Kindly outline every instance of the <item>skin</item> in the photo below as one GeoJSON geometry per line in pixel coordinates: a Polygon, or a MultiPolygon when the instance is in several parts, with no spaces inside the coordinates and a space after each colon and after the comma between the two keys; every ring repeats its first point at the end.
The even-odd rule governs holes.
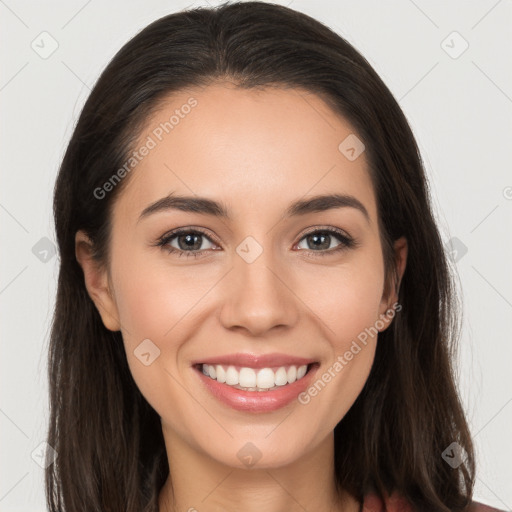
{"type": "MultiPolygon", "coordinates": [[[[333,430],[355,401],[369,375],[375,352],[377,335],[305,406],[296,401],[279,410],[265,414],[236,411],[214,399],[202,385],[191,365],[193,360],[238,352],[261,353],[279,352],[315,359],[321,376],[364,330],[384,318],[383,331],[393,320],[383,315],[398,301],[393,287],[387,292],[375,197],[364,152],[352,162],[337,149],[341,141],[356,131],[315,95],[292,89],[242,90],[227,82],[193,89],[173,94],[147,122],[139,140],[142,144],[155,128],[193,95],[199,104],[138,164],[114,205],[109,268],[98,268],[91,258],[90,243],[82,231],[76,234],[76,256],[83,269],[87,288],[108,330],[121,330],[131,372],[142,394],[160,415],[174,490],[174,505],[169,479],[160,494],[160,511],[201,511],[240,510],[251,511],[359,510],[359,503],[345,492],[337,493],[334,483],[333,430]],[[172,210],[159,212],[137,221],[145,207],[170,193],[208,197],[225,203],[234,218],[229,221],[202,214],[172,210]],[[369,223],[356,208],[346,207],[284,219],[283,214],[290,202],[330,192],[353,195],[368,209],[369,223]],[[170,230],[190,226],[202,228],[211,236],[200,238],[202,257],[180,257],[152,244],[170,230]],[[359,246],[328,254],[341,242],[333,236],[329,248],[316,249],[304,235],[316,228],[338,227],[358,241],[359,246]],[[249,265],[235,250],[250,235],[262,246],[263,253],[249,265]],[[143,339],[151,339],[161,354],[147,367],[133,353],[143,339]],[[258,462],[248,469],[236,455],[250,441],[262,454],[258,462]]],[[[396,266],[401,279],[406,265],[407,243],[402,238],[395,243],[396,266]]],[[[180,248],[176,237],[171,246],[180,248]]]]}

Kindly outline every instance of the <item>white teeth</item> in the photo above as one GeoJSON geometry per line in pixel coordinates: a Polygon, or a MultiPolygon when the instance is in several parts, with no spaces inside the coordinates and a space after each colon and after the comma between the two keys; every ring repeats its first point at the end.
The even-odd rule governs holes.
{"type": "Polygon", "coordinates": [[[239,385],[243,387],[256,387],[256,375],[255,371],[251,368],[244,367],[240,369],[239,374],[239,385]]]}
{"type": "Polygon", "coordinates": [[[307,370],[307,366],[305,364],[297,369],[297,377],[296,375],[297,380],[301,379],[305,374],[307,370]]]}
{"type": "MultiPolygon", "coordinates": [[[[235,368],[233,366],[229,366],[226,372],[226,384],[231,385],[238,385],[239,383],[239,374],[235,368]]],[[[209,366],[207,365],[203,365],[203,367],[205,366],[209,366]]]]}
{"type": "Polygon", "coordinates": [[[294,366],[290,366],[290,367],[287,372],[287,379],[290,384],[296,381],[297,377],[297,368],[294,366]]]}
{"type": "Polygon", "coordinates": [[[278,386],[282,386],[287,384],[287,373],[285,368],[284,367],[280,367],[275,374],[275,384],[278,386]]]}
{"type": "Polygon", "coordinates": [[[216,380],[221,383],[225,383],[226,381],[226,373],[224,369],[221,365],[217,365],[216,368],[216,380]]]}
{"type": "Polygon", "coordinates": [[[268,389],[274,387],[275,383],[275,375],[273,371],[269,368],[263,368],[258,371],[257,375],[256,386],[259,388],[268,389]]]}
{"type": "Polygon", "coordinates": [[[226,368],[221,365],[214,365],[202,364],[202,373],[219,382],[241,389],[252,391],[264,391],[295,382],[303,377],[307,371],[307,365],[297,366],[292,365],[286,368],[284,366],[280,367],[275,371],[270,368],[255,369],[247,367],[242,367],[239,372],[232,364],[226,368]]]}

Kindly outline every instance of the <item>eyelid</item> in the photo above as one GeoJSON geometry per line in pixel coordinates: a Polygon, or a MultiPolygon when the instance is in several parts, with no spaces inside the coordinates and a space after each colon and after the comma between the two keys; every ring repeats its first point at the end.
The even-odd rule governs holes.
{"type": "Polygon", "coordinates": [[[197,233],[202,235],[213,243],[219,246],[220,244],[216,239],[216,237],[212,235],[203,228],[198,227],[194,226],[188,226],[181,228],[177,228],[173,230],[168,231],[158,238],[157,243],[160,242],[165,241],[172,237],[173,238],[182,234],[197,233]]]}
{"type": "Polygon", "coordinates": [[[342,229],[337,227],[324,225],[314,226],[308,229],[302,233],[300,235],[299,241],[306,236],[318,232],[334,232],[341,236],[346,238],[352,240],[353,238],[349,233],[342,229]]]}
{"type": "MultiPolygon", "coordinates": [[[[354,248],[359,246],[359,242],[347,232],[337,227],[336,226],[316,226],[310,227],[305,231],[300,234],[298,240],[293,247],[297,246],[303,239],[311,234],[325,232],[336,235],[341,238],[340,245],[332,249],[321,251],[316,251],[308,249],[302,249],[297,252],[306,252],[318,256],[328,255],[344,249],[354,248]]],[[[158,239],[154,245],[167,249],[169,253],[179,253],[179,255],[196,256],[201,256],[210,251],[219,249],[205,249],[198,251],[186,251],[168,246],[170,240],[183,234],[197,233],[202,235],[215,245],[222,246],[216,241],[216,237],[211,235],[203,228],[192,226],[187,226],[168,231],[158,239]]]]}
{"type": "Polygon", "coordinates": [[[316,251],[308,249],[298,251],[301,252],[305,252],[310,254],[314,257],[322,257],[338,253],[345,250],[357,248],[360,244],[359,241],[343,229],[332,226],[313,226],[299,236],[299,240],[294,246],[298,245],[303,239],[310,235],[317,233],[326,233],[330,236],[338,237],[340,244],[334,248],[321,251],[316,251]]]}

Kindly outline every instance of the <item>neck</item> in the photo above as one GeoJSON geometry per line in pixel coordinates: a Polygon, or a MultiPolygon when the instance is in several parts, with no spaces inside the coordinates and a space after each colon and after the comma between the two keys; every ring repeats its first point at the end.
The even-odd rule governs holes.
{"type": "Polygon", "coordinates": [[[169,463],[170,474],[159,495],[159,512],[195,511],[204,512],[239,510],[246,512],[281,512],[285,509],[289,512],[302,512],[306,510],[322,510],[326,512],[356,512],[360,510],[358,502],[350,495],[344,492],[339,493],[336,487],[333,456],[334,450],[334,437],[332,433],[313,451],[302,456],[303,457],[283,467],[251,468],[243,469],[227,466],[213,459],[203,452],[199,452],[164,427],[164,435],[169,463]]]}

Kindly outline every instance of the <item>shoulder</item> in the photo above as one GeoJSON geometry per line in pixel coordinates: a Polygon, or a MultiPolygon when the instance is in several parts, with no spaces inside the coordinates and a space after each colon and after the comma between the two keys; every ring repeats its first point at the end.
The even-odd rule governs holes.
{"type": "MultiPolygon", "coordinates": [[[[408,501],[396,494],[394,494],[387,498],[384,503],[376,494],[371,494],[366,496],[363,505],[362,512],[414,512],[414,510],[408,501]]],[[[503,512],[501,510],[475,502],[474,501],[467,512],[503,512]]]]}

